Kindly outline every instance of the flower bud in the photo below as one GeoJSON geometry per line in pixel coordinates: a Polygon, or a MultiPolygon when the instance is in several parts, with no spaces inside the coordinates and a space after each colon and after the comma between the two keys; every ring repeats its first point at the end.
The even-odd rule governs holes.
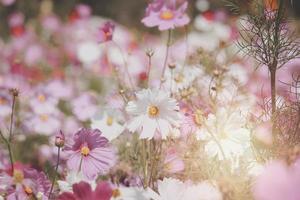
{"type": "Polygon", "coordinates": [[[65,141],[65,137],[62,131],[60,131],[55,137],[55,145],[60,148],[64,146],[65,141]]]}

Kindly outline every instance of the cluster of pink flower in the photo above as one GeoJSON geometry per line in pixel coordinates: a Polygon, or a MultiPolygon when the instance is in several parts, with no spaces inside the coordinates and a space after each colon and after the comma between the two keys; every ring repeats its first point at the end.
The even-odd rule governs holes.
{"type": "MultiPolygon", "coordinates": [[[[294,200],[300,199],[300,192],[297,188],[300,183],[299,155],[300,149],[296,140],[292,151],[288,150],[284,157],[270,155],[276,144],[272,129],[271,116],[259,105],[270,97],[268,73],[263,68],[253,71],[253,60],[243,59],[244,55],[234,54],[235,48],[231,45],[238,38],[236,26],[228,23],[229,18],[224,11],[209,10],[209,1],[198,0],[197,4],[201,12],[193,21],[193,25],[188,27],[191,21],[187,14],[188,0],[154,0],[147,7],[145,16],[141,21],[147,27],[157,27],[164,34],[166,29],[167,44],[163,43],[157,36],[146,36],[141,44],[130,31],[114,22],[91,15],[91,7],[81,4],[76,6],[71,12],[67,21],[63,22],[51,11],[36,19],[34,27],[26,24],[22,13],[13,13],[8,20],[11,36],[9,41],[0,41],[0,60],[2,66],[0,70],[0,128],[1,138],[4,142],[0,144],[0,199],[15,200],[39,199],[78,200],[217,200],[227,199],[294,200]],[[183,29],[185,37],[173,37],[174,32],[183,29]]],[[[290,88],[287,84],[278,84],[278,108],[291,102],[300,101],[294,93],[300,93],[298,86],[293,93],[285,92],[290,88]]],[[[299,60],[294,60],[277,73],[282,82],[291,82],[291,74],[299,74],[299,60]]],[[[15,1],[2,0],[3,4],[10,5],[15,1]]]]}

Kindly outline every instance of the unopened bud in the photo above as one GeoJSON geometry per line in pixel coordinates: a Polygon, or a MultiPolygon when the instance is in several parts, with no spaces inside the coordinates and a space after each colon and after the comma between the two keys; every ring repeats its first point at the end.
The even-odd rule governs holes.
{"type": "Polygon", "coordinates": [[[62,131],[60,131],[55,137],[55,145],[60,148],[64,146],[65,142],[65,137],[62,131]]]}
{"type": "Polygon", "coordinates": [[[174,63],[169,63],[168,66],[170,69],[175,69],[176,68],[176,64],[174,63]]]}
{"type": "Polygon", "coordinates": [[[154,55],[154,51],[152,49],[148,49],[146,52],[146,54],[148,57],[152,57],[154,55]]]}
{"type": "Polygon", "coordinates": [[[10,88],[10,93],[15,97],[16,97],[20,94],[19,93],[18,89],[14,88],[12,88],[11,90],[10,88]]]}

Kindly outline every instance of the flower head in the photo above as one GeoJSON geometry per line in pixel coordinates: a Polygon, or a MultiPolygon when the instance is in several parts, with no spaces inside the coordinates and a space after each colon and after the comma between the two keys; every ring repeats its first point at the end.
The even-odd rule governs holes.
{"type": "Polygon", "coordinates": [[[153,2],[149,4],[146,10],[146,16],[142,19],[142,23],[149,27],[153,27],[158,26],[159,30],[163,31],[164,30],[173,29],[176,27],[180,27],[185,25],[189,23],[190,19],[189,18],[185,12],[187,8],[189,2],[185,1],[178,6],[176,5],[176,1],[168,2],[169,1],[158,0],[154,0],[153,2]]]}
{"type": "Polygon", "coordinates": [[[30,199],[35,196],[36,197],[47,200],[50,189],[51,184],[44,173],[31,168],[20,169],[16,168],[18,169],[15,169],[10,181],[8,178],[6,181],[6,185],[10,182],[10,184],[15,185],[15,189],[14,189],[8,193],[7,199],[12,199],[10,200],[19,199],[30,199]]]}
{"type": "Polygon", "coordinates": [[[95,129],[100,129],[103,133],[102,135],[108,139],[110,141],[116,138],[124,131],[124,127],[119,123],[117,118],[113,115],[112,114],[104,113],[103,117],[99,119],[95,118],[92,119],[91,127],[95,129]]]}
{"type": "Polygon", "coordinates": [[[60,131],[55,137],[55,145],[58,147],[63,147],[65,142],[65,137],[62,131],[60,131]]]}
{"type": "Polygon", "coordinates": [[[199,132],[197,137],[207,139],[208,141],[205,147],[205,150],[209,156],[217,156],[220,160],[224,159],[224,155],[228,159],[234,156],[239,156],[244,153],[247,148],[249,147],[250,143],[250,131],[244,127],[245,123],[240,113],[236,111],[234,112],[230,112],[229,109],[222,108],[217,111],[217,114],[209,114],[207,120],[204,122],[203,127],[199,132]],[[213,140],[212,133],[216,139],[219,143],[213,140]]]}
{"type": "Polygon", "coordinates": [[[98,34],[97,36],[97,40],[99,43],[106,42],[112,40],[113,36],[113,31],[114,33],[115,26],[114,24],[110,22],[106,22],[103,26],[99,28],[98,34]]]}
{"type": "Polygon", "coordinates": [[[101,131],[94,129],[87,129],[83,128],[74,135],[73,139],[74,143],[71,145],[66,146],[65,150],[70,156],[67,161],[67,165],[69,169],[76,171],[81,171],[85,177],[91,179],[95,178],[99,174],[104,174],[114,165],[116,160],[116,156],[113,148],[108,144],[108,140],[101,135],[101,131]]]}
{"type": "Polygon", "coordinates": [[[128,123],[128,129],[132,132],[142,129],[142,133],[140,134],[140,138],[146,138],[150,139],[153,138],[156,132],[160,134],[163,139],[167,137],[172,129],[172,126],[177,126],[179,123],[180,116],[178,111],[179,107],[175,99],[171,98],[168,94],[160,90],[155,90],[145,89],[136,93],[137,99],[136,101],[130,101],[127,106],[126,109],[129,114],[133,116],[132,120],[128,123]]]}

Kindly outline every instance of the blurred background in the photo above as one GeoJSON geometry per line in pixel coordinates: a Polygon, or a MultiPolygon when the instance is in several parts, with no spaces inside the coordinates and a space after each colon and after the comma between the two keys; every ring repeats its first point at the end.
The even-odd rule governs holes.
{"type": "MultiPolygon", "coordinates": [[[[84,4],[89,5],[92,9],[92,14],[110,18],[132,29],[140,29],[144,30],[145,28],[140,22],[147,4],[150,0],[25,0],[0,0],[0,35],[6,38],[9,34],[9,30],[7,21],[11,13],[18,11],[25,15],[25,20],[28,21],[39,17],[42,12],[53,12],[59,16],[64,20],[68,20],[72,16],[75,6],[79,4],[84,4]]],[[[189,0],[190,6],[190,16],[195,16],[202,11],[196,8],[198,7],[206,8],[209,3],[209,9],[225,9],[224,2],[221,0],[189,0]]],[[[299,19],[300,17],[300,0],[292,0],[293,7],[289,8],[289,13],[299,19]]],[[[203,12],[208,10],[203,8],[203,12]]]]}

